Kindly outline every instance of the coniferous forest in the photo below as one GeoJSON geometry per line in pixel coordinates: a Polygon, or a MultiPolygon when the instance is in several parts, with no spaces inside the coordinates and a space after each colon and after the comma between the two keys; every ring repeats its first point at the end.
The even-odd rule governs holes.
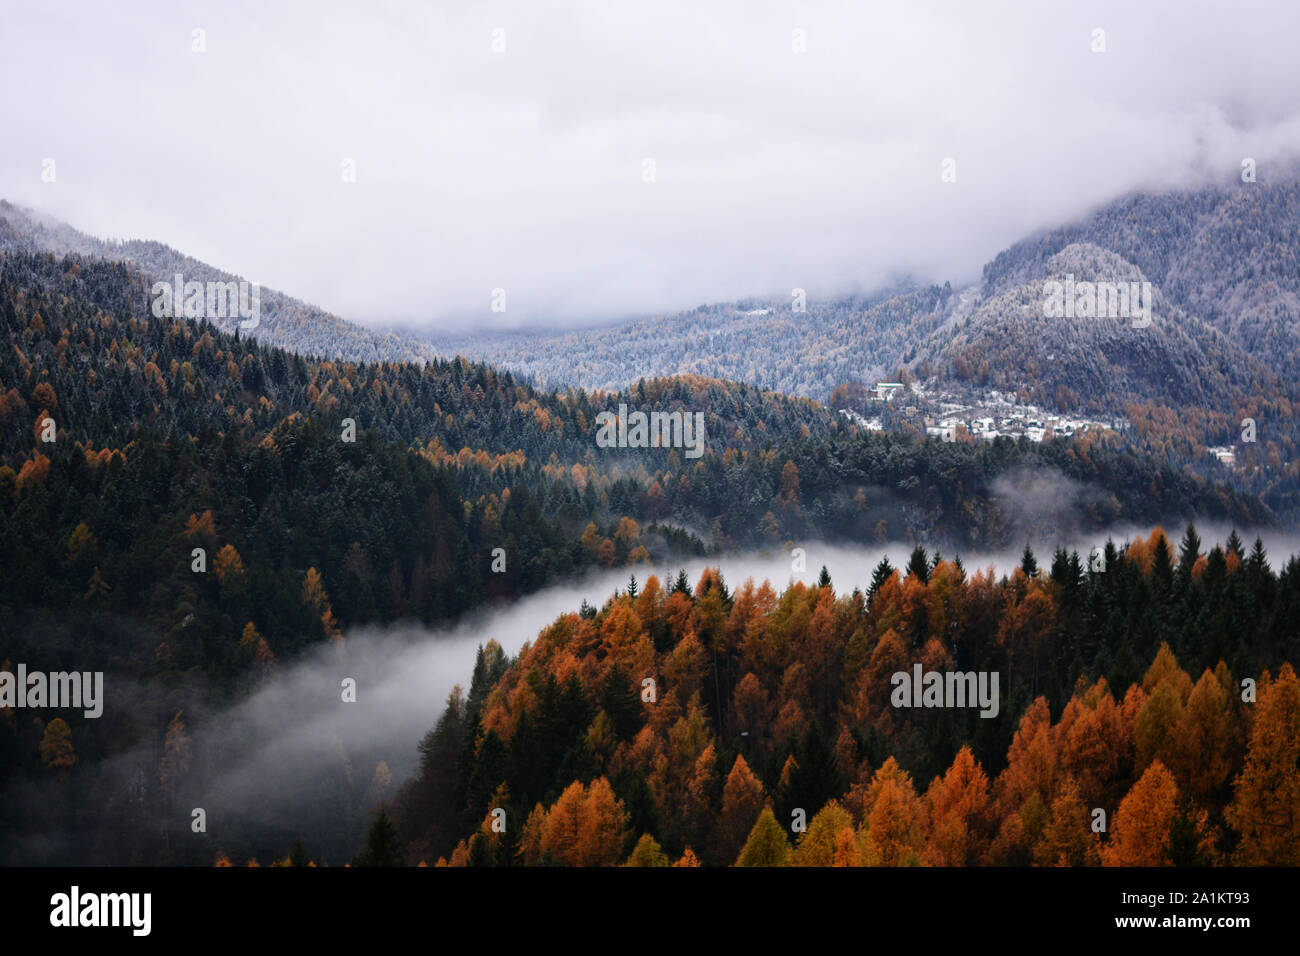
{"type": "Polygon", "coordinates": [[[18,833],[49,801],[46,779],[101,863],[305,858],[304,837],[324,862],[502,865],[683,861],[722,866],[744,861],[963,864],[1288,862],[1270,827],[1294,828],[1287,798],[1268,807],[1259,790],[1288,786],[1287,755],[1252,743],[1257,713],[1289,721],[1300,564],[1231,539],[1203,545],[1190,525],[1177,548],[1159,530],[1092,556],[1059,548],[1041,569],[1030,547],[1013,575],[960,564],[961,549],[1193,514],[1223,523],[1268,524],[1269,512],[1257,499],[1099,442],[953,444],[866,433],[814,404],[723,382],[671,379],[615,394],[539,391],[491,368],[460,361],[366,366],[300,356],[197,322],[148,316],[139,275],[120,263],[17,253],[0,259],[0,308],[8,347],[0,357],[0,508],[5,524],[2,659],[106,672],[131,686],[132,705],[103,721],[4,708],[4,830],[18,833]],[[321,646],[343,647],[355,627],[450,622],[474,608],[496,606],[585,571],[623,566],[630,584],[599,609],[585,604],[550,624],[513,660],[489,636],[465,692],[455,690],[422,745],[412,779],[350,766],[305,817],[310,833],[252,826],[181,848],[149,822],[202,781],[216,756],[191,753],[190,732],[321,646]],[[868,592],[748,582],[658,580],[654,563],[741,547],[779,551],[815,537],[876,545],[932,539],[943,528],[953,559],[917,543],[906,567],[877,566],[868,592]],[[656,450],[598,459],[587,434],[599,409],[649,400],[705,406],[713,436],[698,462],[656,450]],[[924,670],[999,673],[999,714],[892,707],[889,678],[917,662],[924,670]],[[1028,472],[1080,491],[1074,513],[1000,501],[1028,472]],[[1140,800],[1158,800],[1159,827],[1119,839],[1140,800]],[[94,809],[107,787],[122,813],[107,827],[94,809]],[[1188,741],[1214,741],[1213,761],[1187,750],[1188,741]],[[1249,678],[1261,706],[1242,699],[1249,678]],[[1095,809],[1114,825],[1093,830],[1095,809]]]}
{"type": "Polygon", "coordinates": [[[491,643],[481,648],[467,694],[457,686],[421,747],[421,772],[403,788],[396,815],[407,860],[462,866],[548,865],[937,866],[1016,865],[1122,866],[1297,865],[1300,788],[1300,686],[1292,665],[1300,648],[1294,622],[1300,603],[1300,559],[1274,571],[1260,543],[1247,551],[1238,537],[1206,547],[1190,525],[1176,550],[1161,529],[1107,553],[1105,571],[1086,571],[1077,554],[1058,550],[1043,568],[1029,549],[1014,573],[1000,577],[916,550],[905,569],[880,562],[868,592],[837,593],[830,581],[778,591],[766,582],[730,586],[712,571],[696,582],[633,581],[600,610],[562,616],[512,660],[491,643]],[[1001,710],[992,720],[973,710],[899,708],[891,699],[891,674],[910,671],[916,661],[927,671],[996,672],[1003,676],[1001,710]],[[525,824],[501,834],[491,825],[498,811],[525,824]],[[1110,822],[1104,837],[1092,827],[1099,809],[1110,822]]]}
{"type": "Polygon", "coordinates": [[[971,4],[623,0],[602,4],[490,3],[0,3],[0,762],[0,879],[6,930],[103,941],[152,935],[169,943],[330,945],[466,931],[524,945],[671,947],[683,939],[804,948],[833,924],[889,949],[1050,947],[1147,929],[1176,954],[1192,933],[1228,947],[1295,936],[1290,875],[1300,864],[1300,65],[1300,6],[1285,3],[971,4]]]}

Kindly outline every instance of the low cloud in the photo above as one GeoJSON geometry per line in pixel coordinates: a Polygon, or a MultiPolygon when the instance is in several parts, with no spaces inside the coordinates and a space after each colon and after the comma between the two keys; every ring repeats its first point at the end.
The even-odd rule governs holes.
{"type": "Polygon", "coordinates": [[[230,4],[192,10],[155,0],[126,7],[21,4],[6,12],[0,84],[37,92],[0,101],[6,147],[0,160],[0,192],[97,235],[160,239],[209,262],[360,321],[460,328],[596,321],[802,287],[814,298],[868,289],[899,273],[964,282],[1001,248],[1038,227],[1059,224],[1126,191],[1232,181],[1246,156],[1259,161],[1261,182],[1300,146],[1300,61],[1293,55],[1300,8],[1155,2],[801,4],[798,8],[660,0],[591,6],[565,13],[519,0],[483,5],[230,4]],[[505,313],[489,311],[496,288],[507,290],[505,313]],[[57,181],[41,180],[45,158],[57,161],[57,181]],[[941,181],[941,162],[955,160],[956,182],[941,181]],[[356,182],[343,182],[343,160],[355,162],[356,182]],[[193,30],[204,29],[205,53],[194,52],[193,30]],[[1105,52],[1093,52],[1096,29],[1105,30],[1105,52]],[[795,30],[802,30],[807,52],[794,53],[795,30]]]}

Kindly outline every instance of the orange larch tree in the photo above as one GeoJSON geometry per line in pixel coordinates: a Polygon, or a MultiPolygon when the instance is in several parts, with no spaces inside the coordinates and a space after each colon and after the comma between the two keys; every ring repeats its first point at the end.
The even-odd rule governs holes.
{"type": "Polygon", "coordinates": [[[1120,804],[1114,816],[1109,839],[1101,848],[1102,863],[1107,866],[1160,866],[1171,865],[1169,854],[1170,829],[1177,811],[1178,792],[1174,777],[1159,760],[1154,760],[1120,804]]]}
{"type": "Polygon", "coordinates": [[[1235,862],[1247,865],[1300,866],[1300,683],[1290,663],[1283,665],[1276,679],[1261,685],[1243,770],[1237,781],[1235,799],[1228,809],[1228,820],[1242,835],[1235,856],[1235,862]]]}

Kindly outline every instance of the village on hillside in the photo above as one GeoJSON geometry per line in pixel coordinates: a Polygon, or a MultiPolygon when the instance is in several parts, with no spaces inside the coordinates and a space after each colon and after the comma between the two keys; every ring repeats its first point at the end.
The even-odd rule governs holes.
{"type": "MultiPolygon", "coordinates": [[[[914,396],[923,410],[922,419],[927,436],[947,442],[967,439],[991,441],[1002,436],[1013,438],[1025,437],[1036,443],[1054,437],[1070,438],[1088,431],[1105,432],[1121,432],[1129,426],[1125,418],[1099,419],[1062,415],[1033,405],[1017,402],[1013,394],[990,390],[973,398],[927,389],[919,383],[878,382],[866,391],[869,405],[887,406],[895,404],[901,396],[914,396]]],[[[842,407],[839,411],[866,430],[885,431],[884,423],[878,415],[870,417],[842,407]]]]}

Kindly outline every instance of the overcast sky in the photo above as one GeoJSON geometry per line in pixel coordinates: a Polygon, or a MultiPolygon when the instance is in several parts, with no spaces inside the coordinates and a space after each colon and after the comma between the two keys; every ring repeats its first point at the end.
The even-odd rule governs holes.
{"type": "Polygon", "coordinates": [[[1233,177],[1247,155],[1265,165],[1300,146],[1300,5],[1290,2],[922,3],[609,0],[587,4],[532,2],[126,2],[0,0],[0,196],[46,211],[95,236],[151,238],[366,324],[436,324],[444,328],[590,322],[802,287],[813,297],[868,288],[897,273],[963,281],[1007,243],[1127,191],[1233,177]],[[490,312],[493,288],[505,288],[506,314],[490,312]],[[945,158],[955,159],[956,182],[941,181],[945,158]],[[55,183],[41,181],[46,158],[55,159],[55,183]],[[1095,28],[1104,29],[1105,53],[1093,53],[1095,28]],[[356,182],[344,182],[344,159],[355,162],[356,182]],[[195,52],[194,29],[202,29],[207,52],[195,52]],[[800,29],[807,52],[793,52],[800,29]]]}

